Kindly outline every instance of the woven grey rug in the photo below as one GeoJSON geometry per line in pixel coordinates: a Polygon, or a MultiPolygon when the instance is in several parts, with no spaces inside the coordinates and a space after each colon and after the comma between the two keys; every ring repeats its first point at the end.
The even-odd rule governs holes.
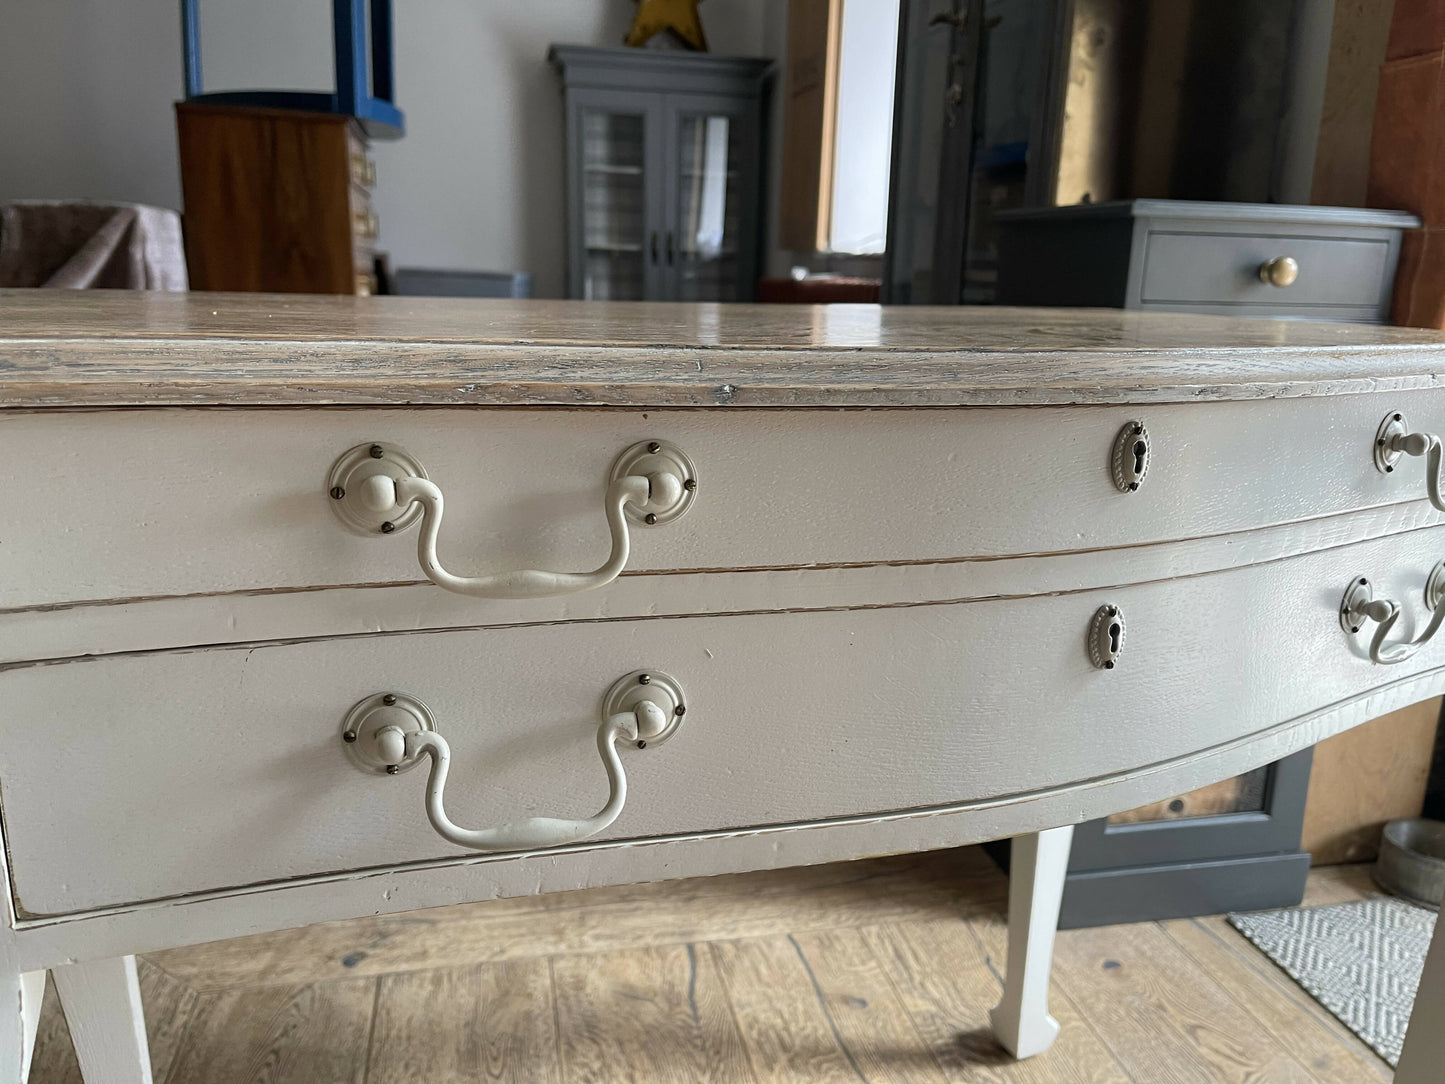
{"type": "Polygon", "coordinates": [[[1390,1064],[1396,1066],[1436,916],[1433,912],[1391,897],[1335,905],[1229,915],[1227,920],[1390,1064]]]}

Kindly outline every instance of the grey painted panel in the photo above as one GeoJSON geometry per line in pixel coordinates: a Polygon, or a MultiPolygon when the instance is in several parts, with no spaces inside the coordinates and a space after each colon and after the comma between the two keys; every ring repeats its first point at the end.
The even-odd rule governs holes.
{"type": "Polygon", "coordinates": [[[1069,929],[1214,914],[1236,910],[1256,910],[1295,906],[1301,902],[1310,865],[1310,854],[1298,853],[1198,863],[1181,863],[1074,874],[1067,876],[1058,928],[1069,929]]]}
{"type": "Polygon", "coordinates": [[[1300,205],[1143,199],[1054,207],[1012,209],[998,213],[998,221],[1051,221],[1135,218],[1212,220],[1224,228],[1244,228],[1261,233],[1277,225],[1290,224],[1324,228],[1333,233],[1340,228],[1358,227],[1391,230],[1418,228],[1422,223],[1416,216],[1402,211],[1300,205]]]}
{"type": "Polygon", "coordinates": [[[1242,303],[1203,303],[1199,304],[1175,302],[1137,303],[1123,306],[1132,309],[1156,312],[1191,313],[1226,316],[1337,322],[1363,324],[1382,324],[1388,322],[1389,309],[1388,298],[1385,303],[1369,307],[1316,305],[1289,306],[1242,303]]]}
{"type": "Polygon", "coordinates": [[[1000,215],[999,227],[997,302],[1004,305],[1046,305],[1080,307],[1126,307],[1132,225],[1126,218],[1058,221],[1024,220],[1007,221],[1000,215]]]}
{"type": "Polygon", "coordinates": [[[1111,824],[1106,819],[1089,822],[1077,828],[1069,865],[1071,873],[1079,873],[1142,867],[1183,861],[1200,862],[1295,852],[1300,842],[1313,750],[1308,748],[1270,765],[1263,811],[1135,823],[1111,824]]]}
{"type": "Polygon", "coordinates": [[[1350,239],[1334,237],[1306,237],[1237,233],[1209,233],[1150,230],[1146,246],[1141,302],[1250,303],[1274,307],[1308,305],[1377,306],[1389,284],[1386,273],[1391,253],[1387,239],[1350,239]],[[1291,256],[1300,264],[1299,279],[1289,287],[1277,287],[1261,281],[1258,274],[1261,264],[1278,256],[1291,256]]]}
{"type": "Polygon", "coordinates": [[[1102,306],[1225,315],[1377,323],[1387,322],[1402,230],[1419,225],[1414,215],[1365,209],[1149,200],[1015,210],[999,213],[999,301],[1006,304],[1102,306]],[[1259,264],[1279,255],[1291,255],[1302,263],[1299,280],[1287,289],[1267,285],[1258,279],[1259,264]]]}
{"type": "Polygon", "coordinates": [[[764,80],[770,76],[774,66],[769,59],[721,56],[680,51],[553,45],[548,55],[568,87],[590,86],[599,88],[714,93],[756,98],[761,94],[764,80]]]}

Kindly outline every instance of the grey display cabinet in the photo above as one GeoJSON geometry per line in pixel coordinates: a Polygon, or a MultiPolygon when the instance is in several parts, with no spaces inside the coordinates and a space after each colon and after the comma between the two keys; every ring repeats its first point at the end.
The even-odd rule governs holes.
{"type": "Polygon", "coordinates": [[[1089,306],[1381,323],[1387,320],[1402,231],[1420,226],[1418,218],[1401,212],[1348,208],[1142,199],[1129,201],[1007,211],[998,213],[998,303],[1013,305],[1089,306]]]}
{"type": "Polygon", "coordinates": [[[772,61],[655,49],[604,48],[552,45],[548,58],[561,74],[565,91],[569,297],[596,300],[740,301],[753,299],[759,272],[762,147],[772,61]]]}

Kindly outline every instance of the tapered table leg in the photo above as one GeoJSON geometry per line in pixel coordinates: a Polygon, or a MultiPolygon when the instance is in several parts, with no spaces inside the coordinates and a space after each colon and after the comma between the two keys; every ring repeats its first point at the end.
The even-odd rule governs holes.
{"type": "Polygon", "coordinates": [[[1007,967],[1002,1001],[990,1014],[996,1040],[1017,1058],[1028,1058],[1047,1050],[1059,1033],[1059,1023],[1048,1013],[1048,990],[1054,942],[1074,827],[1068,826],[1014,838],[1011,845],[1007,967]]]}
{"type": "Polygon", "coordinates": [[[1395,1077],[1395,1084],[1436,1084],[1445,1078],[1445,932],[1445,922],[1438,922],[1425,963],[1395,1077]]]}
{"type": "Polygon", "coordinates": [[[57,967],[52,972],[85,1084],[153,1084],[135,961],[133,955],[57,967]]]}
{"type": "Polygon", "coordinates": [[[22,1042],[20,1058],[20,1077],[22,1081],[28,1079],[36,1039],[48,971],[41,970],[20,974],[20,1007],[22,1023],[22,1042]]]}

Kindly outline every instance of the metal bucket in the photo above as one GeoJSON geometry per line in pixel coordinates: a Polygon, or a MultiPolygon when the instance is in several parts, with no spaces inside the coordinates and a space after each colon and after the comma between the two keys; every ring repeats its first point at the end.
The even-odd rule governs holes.
{"type": "Polygon", "coordinates": [[[1375,881],[1387,891],[1429,908],[1438,909],[1445,897],[1445,823],[1421,817],[1389,821],[1383,831],[1379,855],[1373,872],[1375,881]]]}

